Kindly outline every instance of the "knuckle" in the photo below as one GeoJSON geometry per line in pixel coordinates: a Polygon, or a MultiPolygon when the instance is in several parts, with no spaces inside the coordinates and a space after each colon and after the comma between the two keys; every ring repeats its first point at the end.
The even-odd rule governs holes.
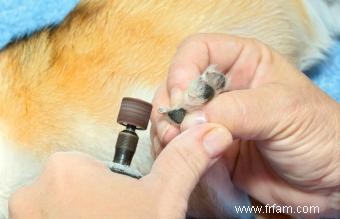
{"type": "Polygon", "coordinates": [[[274,59],[274,52],[272,48],[271,48],[267,45],[261,43],[261,44],[258,45],[260,49],[262,56],[262,62],[267,64],[270,65],[273,63],[274,59]]]}
{"type": "Polygon", "coordinates": [[[261,62],[270,64],[273,62],[274,52],[272,48],[271,48],[267,45],[257,39],[253,38],[249,38],[248,40],[247,38],[247,45],[255,51],[259,53],[261,57],[261,62]]]}
{"type": "Polygon", "coordinates": [[[204,40],[207,36],[207,34],[201,33],[197,33],[199,34],[194,34],[189,36],[183,40],[181,44],[179,45],[178,49],[180,49],[186,46],[191,46],[204,45],[204,40]]]}
{"type": "Polygon", "coordinates": [[[198,34],[194,34],[187,37],[184,41],[185,42],[197,42],[195,43],[199,42],[203,42],[202,41],[207,35],[208,34],[200,33],[196,33],[198,34]]]}
{"type": "Polygon", "coordinates": [[[253,38],[243,38],[243,42],[246,46],[247,47],[251,48],[252,50],[254,49],[258,49],[259,44],[261,44],[257,39],[253,38]]]}
{"type": "Polygon", "coordinates": [[[248,42],[250,42],[248,43],[253,46],[257,46],[262,43],[259,42],[261,41],[259,41],[255,38],[250,38],[248,42]]]}

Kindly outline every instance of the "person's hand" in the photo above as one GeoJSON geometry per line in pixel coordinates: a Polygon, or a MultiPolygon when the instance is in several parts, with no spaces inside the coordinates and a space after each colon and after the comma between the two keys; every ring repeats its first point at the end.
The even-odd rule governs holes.
{"type": "Polygon", "coordinates": [[[155,109],[159,106],[174,106],[180,102],[181,95],[191,81],[199,76],[209,64],[216,64],[220,70],[226,73],[229,81],[228,88],[230,92],[222,93],[204,106],[201,110],[187,115],[180,128],[170,124],[164,116],[153,111],[152,118],[152,133],[156,154],[173,138],[182,131],[197,124],[208,122],[219,123],[226,127],[231,133],[235,141],[233,145],[224,154],[225,161],[232,177],[233,183],[262,203],[293,206],[319,206],[320,212],[339,207],[339,200],[340,172],[340,105],[325,94],[310,81],[305,75],[294,68],[291,64],[272,49],[254,40],[216,34],[205,34],[189,37],[179,48],[171,66],[166,84],[159,88],[154,100],[155,109]]]}
{"type": "Polygon", "coordinates": [[[138,180],[111,172],[104,164],[87,155],[76,153],[58,153],[50,157],[42,173],[34,183],[21,189],[14,193],[9,202],[9,208],[10,218],[15,219],[26,218],[37,219],[68,218],[72,219],[77,218],[127,218],[167,218],[172,219],[185,217],[189,195],[205,170],[214,163],[221,154],[232,142],[231,134],[222,126],[211,124],[206,124],[187,130],[173,140],[155,162],[150,174],[138,180]]]}

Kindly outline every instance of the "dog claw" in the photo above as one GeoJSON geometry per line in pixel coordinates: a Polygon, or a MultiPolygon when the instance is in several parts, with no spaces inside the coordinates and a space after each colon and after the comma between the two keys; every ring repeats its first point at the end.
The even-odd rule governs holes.
{"type": "Polygon", "coordinates": [[[159,107],[158,112],[162,114],[166,114],[171,120],[177,124],[181,124],[187,112],[198,108],[202,106],[208,102],[221,92],[226,91],[227,83],[227,77],[216,69],[216,65],[210,65],[202,74],[202,75],[193,81],[192,81],[187,90],[185,94],[183,103],[178,107],[171,109],[164,107],[159,107]]]}

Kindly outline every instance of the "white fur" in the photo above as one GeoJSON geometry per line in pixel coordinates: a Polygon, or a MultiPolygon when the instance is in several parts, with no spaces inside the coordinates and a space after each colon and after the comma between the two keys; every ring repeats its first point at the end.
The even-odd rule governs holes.
{"type": "Polygon", "coordinates": [[[0,174],[1,178],[0,183],[0,218],[2,219],[8,217],[8,209],[7,205],[9,196],[17,189],[23,185],[32,181],[33,178],[37,175],[40,170],[41,166],[40,160],[29,154],[22,151],[16,149],[16,145],[12,143],[6,138],[2,129],[1,128],[0,139],[0,174]]]}
{"type": "MultiPolygon", "coordinates": [[[[315,25],[315,27],[320,28],[325,28],[328,30],[328,34],[332,37],[338,36],[340,33],[340,1],[338,0],[322,0],[316,1],[306,0],[304,1],[307,7],[309,14],[315,25]]],[[[318,30],[322,30],[324,29],[320,29],[318,30]]]]}
{"type": "Polygon", "coordinates": [[[83,152],[91,155],[103,161],[107,161],[112,159],[114,151],[114,145],[117,135],[112,127],[99,123],[87,115],[79,113],[74,113],[74,115],[72,118],[72,123],[69,131],[71,134],[72,141],[71,145],[66,145],[66,143],[62,143],[64,144],[56,150],[60,151],[64,151],[75,150],[83,152]]]}
{"type": "Polygon", "coordinates": [[[321,59],[323,59],[326,52],[331,46],[334,38],[340,34],[340,1],[336,0],[334,1],[330,0],[304,0],[304,4],[308,14],[313,27],[312,39],[307,41],[311,44],[305,51],[300,62],[301,69],[306,69],[321,59]],[[332,1],[332,5],[328,3],[332,1]]]}

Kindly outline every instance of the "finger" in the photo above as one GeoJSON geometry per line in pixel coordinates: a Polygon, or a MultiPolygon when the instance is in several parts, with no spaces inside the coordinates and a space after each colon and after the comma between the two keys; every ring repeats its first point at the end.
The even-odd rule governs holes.
{"type": "MultiPolygon", "coordinates": [[[[160,106],[169,106],[169,102],[170,102],[168,93],[165,85],[163,85],[157,90],[153,100],[153,109],[151,115],[152,130],[151,131],[153,135],[153,138],[157,138],[159,141],[161,145],[165,145],[169,142],[176,136],[180,133],[180,129],[168,121],[166,116],[157,112],[160,106]]],[[[151,139],[154,140],[156,139],[151,139]]]]}
{"type": "Polygon", "coordinates": [[[242,50],[237,58],[235,62],[231,67],[228,73],[228,90],[246,89],[250,87],[251,82],[255,76],[256,70],[261,62],[262,60],[262,56],[265,56],[267,53],[264,52],[261,44],[258,43],[254,40],[244,40],[242,50]]]}
{"type": "Polygon", "coordinates": [[[181,44],[173,60],[169,73],[167,83],[169,93],[174,88],[178,88],[184,90],[192,80],[196,78],[207,68],[209,64],[216,64],[219,70],[223,72],[227,71],[234,62],[235,62],[241,51],[243,46],[241,42],[241,38],[238,38],[226,35],[218,34],[201,34],[190,37],[181,44]]]}
{"type": "Polygon", "coordinates": [[[221,126],[213,124],[202,124],[185,131],[171,141],[156,160],[149,176],[153,179],[160,181],[168,193],[170,197],[188,197],[204,172],[218,159],[232,142],[232,138],[228,130],[221,126]],[[175,191],[176,195],[173,194],[175,191]]]}
{"type": "Polygon", "coordinates": [[[221,124],[229,130],[234,138],[238,138],[246,140],[264,140],[272,138],[278,132],[278,128],[283,129],[294,121],[296,110],[303,107],[303,99],[303,95],[296,95],[301,94],[303,90],[307,90],[299,79],[295,78],[296,81],[300,86],[281,83],[270,83],[264,86],[256,88],[244,90],[239,90],[223,93],[218,96],[202,107],[201,111],[192,113],[185,117],[181,125],[181,131],[197,125],[197,121],[204,121],[221,124]]]}
{"type": "Polygon", "coordinates": [[[295,111],[293,102],[295,102],[293,92],[294,94],[293,88],[289,91],[290,88],[280,85],[272,84],[260,88],[256,88],[249,90],[245,90],[233,91],[221,94],[206,105],[203,109],[207,117],[207,121],[218,123],[228,128],[232,134],[234,138],[240,138],[246,140],[265,140],[271,138],[280,124],[289,124],[293,120],[292,112],[295,111]]]}
{"type": "MultiPolygon", "coordinates": [[[[246,89],[259,86],[268,82],[281,79],[289,73],[288,71],[278,71],[274,68],[283,68],[288,62],[276,52],[264,44],[254,39],[236,37],[220,34],[200,34],[188,38],[179,48],[174,58],[173,63],[170,69],[167,82],[167,87],[168,91],[175,89],[185,90],[193,79],[197,78],[210,64],[217,64],[218,70],[227,73],[228,81],[228,90],[246,89]]],[[[171,93],[169,98],[172,99],[171,93]]]]}
{"type": "Polygon", "coordinates": [[[270,83],[292,82],[292,79],[297,77],[297,73],[299,73],[286,59],[273,49],[262,43],[256,40],[252,39],[248,39],[243,42],[243,49],[240,54],[236,61],[232,66],[228,74],[228,81],[229,79],[228,88],[230,90],[236,90],[254,88],[270,83]]]}

